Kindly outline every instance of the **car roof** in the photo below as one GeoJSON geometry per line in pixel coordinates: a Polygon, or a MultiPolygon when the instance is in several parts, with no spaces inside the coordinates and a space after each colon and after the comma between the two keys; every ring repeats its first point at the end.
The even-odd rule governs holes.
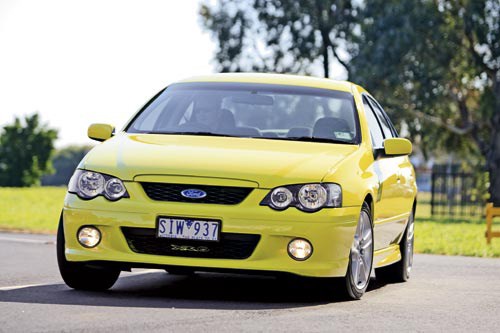
{"type": "Polygon", "coordinates": [[[209,75],[192,77],[184,80],[179,81],[179,83],[190,82],[225,82],[248,83],[277,84],[283,85],[302,86],[317,88],[336,90],[348,92],[352,93],[354,85],[353,83],[346,81],[339,81],[330,79],[296,75],[282,74],[247,73],[220,73],[209,75]]]}

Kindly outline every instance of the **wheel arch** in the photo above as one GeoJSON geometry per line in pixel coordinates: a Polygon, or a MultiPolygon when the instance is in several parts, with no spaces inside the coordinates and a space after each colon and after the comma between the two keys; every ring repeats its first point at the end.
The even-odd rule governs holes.
{"type": "Polygon", "coordinates": [[[374,225],[374,209],[375,211],[373,196],[371,193],[367,193],[364,197],[363,203],[367,203],[370,209],[371,221],[372,225],[374,225]]]}

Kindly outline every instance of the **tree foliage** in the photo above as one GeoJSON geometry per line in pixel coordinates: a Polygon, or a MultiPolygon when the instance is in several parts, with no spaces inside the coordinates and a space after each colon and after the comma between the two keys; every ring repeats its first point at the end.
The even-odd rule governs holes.
{"type": "Polygon", "coordinates": [[[224,72],[257,71],[299,73],[310,73],[318,59],[323,64],[324,76],[329,78],[330,64],[332,57],[347,68],[348,64],[344,51],[344,58],[338,53],[348,48],[348,37],[353,32],[357,9],[349,0],[306,0],[302,1],[286,0],[219,0],[215,6],[202,5],[200,11],[203,26],[212,33],[218,48],[215,56],[219,71],[224,72]]]}
{"type": "Polygon", "coordinates": [[[67,185],[71,177],[79,163],[92,147],[90,146],[68,146],[55,152],[51,160],[55,172],[52,174],[43,176],[41,181],[42,185],[53,186],[67,185]]]}
{"type": "Polygon", "coordinates": [[[23,121],[16,117],[13,124],[4,126],[3,130],[0,134],[0,186],[9,186],[24,187],[39,184],[41,176],[46,173],[52,171],[50,159],[54,146],[54,142],[57,137],[57,131],[49,128],[45,125],[41,124],[38,113],[25,117],[23,121]]]}
{"type": "Polygon", "coordinates": [[[216,6],[203,5],[200,12],[204,26],[213,34],[219,47],[215,55],[221,71],[257,70],[276,72],[311,73],[317,59],[322,59],[325,75],[329,72],[329,52],[347,69],[350,79],[365,86],[382,104],[397,124],[403,124],[409,135],[425,153],[455,152],[465,157],[485,161],[490,175],[490,198],[496,205],[500,205],[500,0],[412,0],[326,1],[259,0],[237,1],[219,0],[216,6]],[[340,57],[341,50],[345,51],[350,55],[340,57]]]}
{"type": "Polygon", "coordinates": [[[493,202],[500,205],[500,179],[497,175],[500,169],[500,0],[442,0],[438,1],[422,0],[409,1],[385,0],[373,0],[368,2],[360,14],[360,46],[351,61],[351,74],[380,100],[393,117],[412,120],[406,122],[410,135],[425,152],[455,152],[470,160],[477,156],[486,162],[490,177],[490,194],[493,202]]]}

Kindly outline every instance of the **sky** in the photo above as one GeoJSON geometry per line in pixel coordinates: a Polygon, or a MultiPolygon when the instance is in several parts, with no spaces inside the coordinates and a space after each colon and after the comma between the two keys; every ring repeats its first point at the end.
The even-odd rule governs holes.
{"type": "MultiPolygon", "coordinates": [[[[208,32],[202,30],[198,13],[201,0],[4,0],[0,0],[0,127],[13,122],[15,117],[22,117],[38,112],[43,122],[58,130],[57,149],[72,144],[94,144],[87,136],[87,128],[92,123],[108,123],[120,130],[142,105],[159,91],[172,82],[188,77],[213,73],[215,69],[214,55],[215,45],[208,32]]],[[[333,63],[333,73],[342,73],[341,65],[333,63]]],[[[320,61],[317,73],[322,74],[320,61]]],[[[216,0],[204,0],[214,4],[216,0]]]]}
{"type": "Polygon", "coordinates": [[[166,0],[129,1],[125,0],[43,0],[0,0],[0,127],[17,118],[39,112],[43,121],[60,132],[56,147],[72,144],[93,144],[86,134],[89,123],[110,123],[120,130],[131,116],[150,98],[168,84],[187,77],[213,73],[216,64],[212,61],[215,46],[208,33],[202,31],[198,16],[199,1],[193,0],[172,1],[166,0]]]}

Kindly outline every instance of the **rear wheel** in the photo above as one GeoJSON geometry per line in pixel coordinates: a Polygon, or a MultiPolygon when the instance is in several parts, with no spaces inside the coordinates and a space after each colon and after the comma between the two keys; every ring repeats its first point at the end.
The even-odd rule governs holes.
{"type": "Polygon", "coordinates": [[[414,214],[413,211],[410,215],[406,229],[400,244],[401,260],[391,265],[376,269],[375,272],[377,278],[388,282],[405,282],[409,279],[413,263],[414,239],[414,214]]]}
{"type": "Polygon", "coordinates": [[[351,248],[347,273],[345,277],[340,280],[340,286],[344,295],[351,299],[360,299],[363,295],[368,287],[373,263],[373,252],[374,248],[373,237],[373,228],[371,220],[371,214],[369,205],[365,202],[362,207],[358,223],[351,248]]]}
{"type": "Polygon", "coordinates": [[[82,263],[67,261],[65,255],[65,242],[62,215],[59,222],[57,237],[57,255],[59,270],[64,282],[70,287],[74,289],[85,290],[92,290],[97,291],[102,290],[106,290],[112,287],[118,278],[121,270],[93,267],[89,267],[82,263]]]}

